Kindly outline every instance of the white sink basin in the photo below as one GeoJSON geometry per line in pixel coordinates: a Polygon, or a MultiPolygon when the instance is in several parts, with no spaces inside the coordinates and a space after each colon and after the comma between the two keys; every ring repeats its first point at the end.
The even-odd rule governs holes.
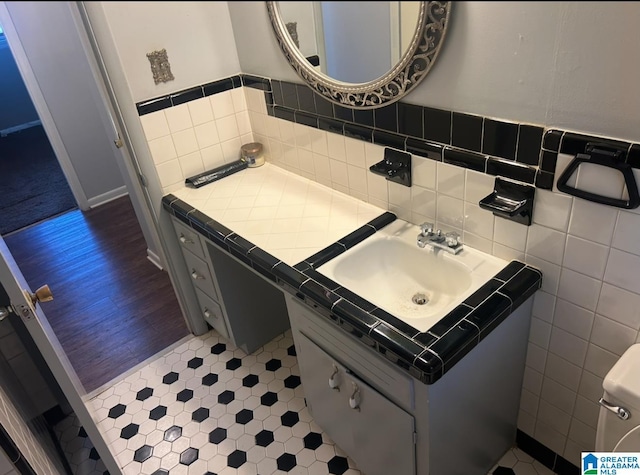
{"type": "Polygon", "coordinates": [[[507,265],[507,261],[465,246],[456,256],[443,250],[433,251],[430,247],[420,248],[416,242],[420,227],[398,219],[340,255],[319,267],[317,271],[422,332],[427,330],[507,265]]]}

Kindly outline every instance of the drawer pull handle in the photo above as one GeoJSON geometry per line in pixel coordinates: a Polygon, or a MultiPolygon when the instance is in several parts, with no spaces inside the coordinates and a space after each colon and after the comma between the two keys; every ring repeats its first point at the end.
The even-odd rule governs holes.
{"type": "Polygon", "coordinates": [[[194,241],[185,237],[185,236],[181,234],[179,239],[182,244],[194,244],[194,241]]]}
{"type": "Polygon", "coordinates": [[[603,398],[599,398],[599,404],[608,410],[616,414],[620,419],[625,420],[629,419],[631,416],[630,412],[625,408],[620,406],[616,406],[610,403],[603,398]]]}
{"type": "Polygon", "coordinates": [[[192,269],[191,277],[195,280],[199,280],[200,279],[204,280],[206,278],[197,273],[195,269],[192,269]]]}
{"type": "Polygon", "coordinates": [[[353,385],[353,392],[349,399],[349,404],[352,409],[360,411],[360,394],[359,389],[356,383],[352,383],[353,385]]]}
{"type": "Polygon", "coordinates": [[[216,315],[212,313],[211,312],[208,308],[205,307],[203,311],[204,316],[207,318],[216,318],[216,315]]]}
{"type": "Polygon", "coordinates": [[[340,391],[339,384],[337,378],[337,377],[339,370],[337,366],[333,365],[334,370],[329,379],[329,386],[330,388],[335,390],[340,391]]]}

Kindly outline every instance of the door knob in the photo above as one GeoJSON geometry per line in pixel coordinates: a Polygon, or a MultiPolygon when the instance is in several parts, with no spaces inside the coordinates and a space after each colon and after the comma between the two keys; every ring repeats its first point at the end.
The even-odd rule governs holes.
{"type": "Polygon", "coordinates": [[[48,285],[44,285],[39,288],[32,294],[28,294],[33,304],[37,302],[47,302],[53,300],[53,296],[51,291],[48,285]]]}

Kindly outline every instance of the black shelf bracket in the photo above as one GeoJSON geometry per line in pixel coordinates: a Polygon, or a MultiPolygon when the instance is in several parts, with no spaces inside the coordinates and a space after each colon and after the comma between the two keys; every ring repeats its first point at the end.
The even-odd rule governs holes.
{"type": "Polygon", "coordinates": [[[633,169],[630,164],[625,162],[626,154],[625,150],[615,149],[606,145],[588,143],[585,148],[585,153],[577,153],[575,157],[565,169],[558,179],[557,186],[558,190],[571,195],[590,201],[611,206],[627,209],[632,209],[637,208],[640,204],[640,197],[637,184],[633,173],[633,169]],[[615,169],[621,172],[624,178],[628,195],[628,199],[618,199],[600,195],[576,188],[567,184],[569,180],[583,163],[593,164],[615,169]]]}
{"type": "Polygon", "coordinates": [[[529,226],[532,224],[533,205],[535,193],[535,187],[510,181],[497,177],[495,180],[493,193],[482,199],[479,203],[480,207],[487,210],[492,211],[495,216],[499,216],[529,226]]]}

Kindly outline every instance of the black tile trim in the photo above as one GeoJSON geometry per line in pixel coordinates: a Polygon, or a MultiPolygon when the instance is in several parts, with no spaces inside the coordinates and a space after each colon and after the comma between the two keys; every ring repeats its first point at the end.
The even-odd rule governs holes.
{"type": "Polygon", "coordinates": [[[486,165],[488,157],[484,155],[472,152],[454,149],[449,147],[444,147],[443,152],[443,162],[450,164],[484,173],[486,173],[486,165]]]}
{"type": "Polygon", "coordinates": [[[536,174],[535,182],[535,186],[542,189],[553,190],[554,175],[555,174],[539,170],[538,170],[536,174]]]}
{"type": "Polygon", "coordinates": [[[547,172],[554,173],[556,168],[557,160],[558,153],[550,151],[543,150],[541,154],[540,169],[547,172]]]}
{"type": "MultiPolygon", "coordinates": [[[[163,208],[209,239],[216,245],[303,300],[306,304],[350,334],[356,337],[365,345],[374,349],[412,376],[426,384],[434,383],[515,309],[541,288],[542,272],[519,261],[511,261],[491,281],[426,332],[421,332],[375,305],[322,275],[316,268],[346,250],[346,245],[337,242],[292,267],[281,261],[198,210],[194,209],[173,195],[169,194],[162,198],[163,208]]],[[[351,239],[365,239],[373,234],[369,229],[379,230],[396,219],[396,214],[385,212],[346,237],[348,244],[354,245],[351,239]]]]}
{"type": "Polygon", "coordinates": [[[360,308],[364,310],[365,312],[370,313],[377,308],[374,304],[356,294],[350,290],[341,286],[333,291],[346,300],[360,308]]]}
{"type": "Polygon", "coordinates": [[[444,364],[443,372],[447,371],[466,354],[472,350],[479,343],[479,331],[477,326],[466,320],[463,320],[455,325],[446,333],[440,338],[430,345],[429,349],[439,356],[442,360],[444,364]]]}
{"type": "Polygon", "coordinates": [[[302,84],[242,74],[138,103],[136,107],[140,116],[200,98],[199,89],[206,96],[243,86],[264,90],[268,115],[383,146],[391,147],[421,156],[488,174],[499,175],[531,184],[543,189],[553,189],[557,152],[573,154],[583,151],[588,142],[595,142],[624,150],[628,162],[634,168],[640,168],[640,145],[603,137],[591,136],[528,124],[522,124],[469,114],[408,104],[401,102],[376,110],[352,110],[332,103],[316,94],[309,95],[309,89],[302,84]],[[513,153],[514,127],[517,139],[513,153]],[[418,122],[423,123],[420,135],[418,122]],[[483,149],[491,158],[480,153],[483,149]]]}
{"type": "Polygon", "coordinates": [[[344,237],[339,240],[338,243],[343,245],[347,250],[359,243],[376,232],[375,228],[371,226],[363,226],[344,237]]]}
{"type": "Polygon", "coordinates": [[[203,88],[205,96],[208,96],[224,92],[233,89],[234,83],[232,78],[223,79],[203,85],[203,88]]]}
{"type": "Polygon", "coordinates": [[[524,124],[520,124],[518,132],[518,143],[517,147],[516,160],[521,163],[535,166],[539,165],[542,142],[544,131],[542,127],[524,124]]]}
{"type": "Polygon", "coordinates": [[[516,446],[521,450],[529,455],[558,475],[575,475],[580,473],[580,469],[543,444],[519,429],[517,429],[516,438],[516,446]]]}
{"type": "Polygon", "coordinates": [[[137,111],[139,116],[158,111],[171,107],[172,105],[170,96],[166,96],[142,102],[136,104],[137,111]]]}
{"type": "Polygon", "coordinates": [[[275,105],[273,109],[274,115],[275,117],[292,122],[295,122],[295,115],[294,110],[284,107],[275,105]]]}
{"type": "Polygon", "coordinates": [[[425,140],[409,137],[406,140],[406,151],[412,154],[438,161],[442,161],[443,157],[443,148],[441,145],[432,143],[425,140]]]}
{"type": "Polygon", "coordinates": [[[562,139],[563,131],[550,129],[545,132],[543,138],[543,149],[550,151],[558,152],[560,149],[560,144],[562,139]]]}
{"type": "Polygon", "coordinates": [[[380,323],[379,320],[352,302],[343,298],[335,304],[335,306],[331,309],[334,314],[346,320],[353,325],[357,326],[364,332],[369,333],[371,329],[380,323]]]}
{"type": "Polygon", "coordinates": [[[300,292],[307,297],[311,299],[319,305],[326,309],[331,309],[334,305],[341,297],[326,288],[317,282],[310,279],[308,279],[300,286],[300,292]]]}
{"type": "Polygon", "coordinates": [[[315,128],[318,128],[318,122],[317,115],[310,113],[302,111],[295,111],[294,115],[296,123],[308,126],[315,128]]]}
{"type": "Polygon", "coordinates": [[[245,74],[241,74],[242,83],[244,86],[268,92],[272,91],[271,90],[271,82],[267,79],[261,77],[245,74]]]}
{"type": "Polygon", "coordinates": [[[360,140],[371,143],[373,142],[373,128],[356,124],[352,124],[346,123],[344,126],[344,136],[360,140]]]}
{"type": "Polygon", "coordinates": [[[387,147],[391,147],[400,150],[405,151],[405,145],[406,137],[395,133],[377,129],[373,131],[373,143],[383,146],[387,147]]]}
{"type": "Polygon", "coordinates": [[[535,184],[536,168],[528,165],[493,157],[489,157],[486,166],[486,173],[491,175],[504,177],[531,184],[535,184]]]}
{"type": "Polygon", "coordinates": [[[343,245],[336,242],[319,251],[311,256],[305,259],[304,262],[308,263],[311,267],[316,269],[333,258],[346,251],[346,249],[343,245]]]}
{"type": "Polygon", "coordinates": [[[199,86],[179,92],[170,96],[173,107],[182,104],[205,97],[204,94],[203,87],[199,86]]]}
{"type": "Polygon", "coordinates": [[[367,225],[371,226],[377,230],[384,228],[384,227],[397,219],[397,216],[393,213],[388,211],[368,222],[367,225]]]}

